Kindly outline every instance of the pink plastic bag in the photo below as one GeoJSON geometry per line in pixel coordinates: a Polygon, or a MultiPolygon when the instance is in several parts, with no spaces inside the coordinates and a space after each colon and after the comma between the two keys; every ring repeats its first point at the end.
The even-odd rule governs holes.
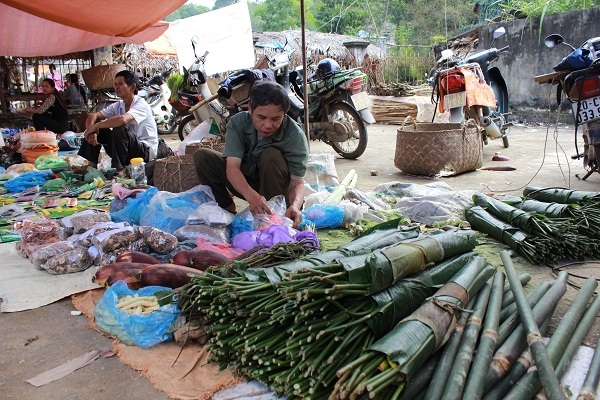
{"type": "Polygon", "coordinates": [[[219,253],[230,259],[232,259],[240,255],[245,250],[234,248],[230,244],[221,242],[210,242],[206,241],[204,237],[199,237],[196,242],[197,248],[203,250],[207,250],[219,253]]]}

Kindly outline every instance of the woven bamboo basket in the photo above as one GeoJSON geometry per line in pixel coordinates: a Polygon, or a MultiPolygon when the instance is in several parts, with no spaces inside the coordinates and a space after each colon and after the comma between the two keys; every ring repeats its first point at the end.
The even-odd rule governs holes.
{"type": "Polygon", "coordinates": [[[201,141],[188,144],[185,149],[185,155],[193,154],[200,148],[208,148],[212,149],[221,153],[224,152],[225,142],[223,137],[218,136],[213,138],[203,138],[201,141]]]}
{"type": "Polygon", "coordinates": [[[457,123],[418,123],[408,116],[397,131],[396,148],[394,162],[395,166],[404,172],[410,174],[431,176],[439,174],[448,175],[455,175],[482,167],[483,151],[479,128],[473,119],[461,124],[457,123]]]}
{"type": "Polygon", "coordinates": [[[159,190],[177,193],[188,190],[200,184],[199,183],[194,166],[192,153],[180,156],[172,156],[156,160],[153,180],[155,185],[159,190]]]}
{"type": "Polygon", "coordinates": [[[106,63],[87,69],[80,71],[85,84],[90,90],[108,89],[113,88],[114,79],[116,74],[117,73],[128,68],[123,64],[115,64],[109,65],[104,59],[102,62],[106,63]]]}

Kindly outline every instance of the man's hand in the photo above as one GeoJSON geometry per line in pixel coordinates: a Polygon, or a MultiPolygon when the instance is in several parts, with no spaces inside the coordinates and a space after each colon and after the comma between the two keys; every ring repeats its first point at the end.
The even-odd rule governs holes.
{"type": "Polygon", "coordinates": [[[256,192],[256,196],[249,200],[249,208],[253,215],[266,214],[272,215],[272,211],[269,206],[265,197],[260,195],[256,192]]]}
{"type": "Polygon", "coordinates": [[[84,137],[85,139],[90,145],[95,146],[99,145],[99,143],[97,140],[97,131],[93,128],[93,124],[91,127],[87,128],[84,132],[84,137]]]}
{"type": "Polygon", "coordinates": [[[286,210],[285,215],[286,217],[293,221],[293,228],[298,228],[302,220],[302,215],[300,211],[297,207],[293,206],[291,206],[286,210]]]}

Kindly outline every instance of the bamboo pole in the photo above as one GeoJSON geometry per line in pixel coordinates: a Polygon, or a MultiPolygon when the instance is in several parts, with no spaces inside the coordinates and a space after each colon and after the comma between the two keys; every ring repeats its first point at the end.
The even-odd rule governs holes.
{"type": "MultiPolygon", "coordinates": [[[[510,285],[507,281],[504,285],[503,295],[502,302],[502,308],[504,308],[509,305],[509,304],[514,303],[514,295],[513,295],[511,290],[510,289],[510,285]]],[[[525,286],[531,279],[531,275],[527,273],[522,273],[519,277],[522,286],[525,286]]]]}
{"type": "MultiPolygon", "coordinates": [[[[539,300],[549,288],[551,286],[551,282],[546,281],[541,284],[532,292],[527,296],[530,307],[533,307],[539,300]]],[[[502,322],[506,321],[509,317],[513,318],[514,316],[518,315],[517,310],[517,306],[515,302],[513,296],[513,302],[507,306],[503,306],[500,313],[500,321],[502,322]]]]}
{"type": "MultiPolygon", "coordinates": [[[[572,357],[578,349],[579,345],[600,311],[600,296],[596,296],[586,311],[584,306],[588,303],[579,297],[587,296],[591,289],[592,295],[597,283],[588,283],[589,280],[596,281],[591,278],[586,281],[574,303],[559,325],[564,325],[559,332],[558,328],[552,336],[551,341],[553,345],[548,344],[548,352],[552,351],[552,356],[557,362],[555,370],[558,377],[562,377],[569,365],[572,357]],[[581,313],[583,308],[584,314],[578,321],[574,322],[575,316],[581,313]],[[569,341],[565,347],[565,339],[569,341]],[[569,331],[564,327],[573,328],[569,331]],[[573,309],[579,306],[579,310],[573,309]],[[568,321],[563,324],[564,319],[568,321]]],[[[539,391],[542,386],[539,374],[535,369],[531,369],[512,389],[508,394],[506,399],[527,399],[531,398],[539,391]]]]}
{"type": "Polygon", "coordinates": [[[476,298],[471,299],[466,308],[461,314],[451,337],[441,350],[441,354],[436,369],[429,385],[425,393],[424,400],[438,400],[442,395],[445,386],[453,363],[469,316],[472,312],[476,298]]]}
{"type": "MultiPolygon", "coordinates": [[[[486,376],[484,392],[488,392],[496,383],[508,373],[511,366],[520,355],[527,345],[527,338],[524,325],[521,322],[518,326],[514,327],[512,332],[506,340],[502,341],[503,333],[501,330],[499,337],[500,346],[497,350],[494,355],[486,376]]],[[[541,324],[544,320],[553,314],[557,304],[566,292],[566,281],[569,274],[562,271],[555,282],[533,309],[536,324],[541,324]]]]}
{"type": "Polygon", "coordinates": [[[592,400],[596,399],[597,393],[597,389],[600,378],[600,337],[597,343],[594,354],[591,362],[582,388],[578,396],[577,400],[592,400]]]}
{"type": "Polygon", "coordinates": [[[470,399],[478,400],[483,396],[485,374],[493,356],[498,340],[498,332],[500,309],[502,298],[502,293],[500,289],[504,286],[505,274],[501,271],[497,271],[495,274],[491,293],[487,311],[485,318],[484,327],[477,350],[477,353],[475,358],[464,389],[464,393],[468,393],[470,399]]]}
{"type": "Polygon", "coordinates": [[[553,368],[548,354],[545,347],[537,324],[531,309],[527,303],[527,299],[518,278],[508,251],[502,250],[500,256],[517,303],[519,313],[527,334],[527,342],[532,352],[540,377],[541,382],[547,395],[550,400],[562,400],[566,397],[562,390],[557,376],[553,368]]]}
{"type": "Polygon", "coordinates": [[[417,395],[424,390],[431,381],[440,357],[439,353],[435,353],[419,370],[412,379],[409,376],[407,383],[406,388],[398,400],[414,400],[417,395]]]}
{"type": "Polygon", "coordinates": [[[477,340],[486,311],[489,300],[492,287],[492,282],[488,281],[485,286],[481,289],[477,295],[473,313],[468,320],[456,357],[450,372],[450,379],[446,384],[442,398],[444,400],[451,400],[461,398],[465,382],[468,374],[477,340]]]}

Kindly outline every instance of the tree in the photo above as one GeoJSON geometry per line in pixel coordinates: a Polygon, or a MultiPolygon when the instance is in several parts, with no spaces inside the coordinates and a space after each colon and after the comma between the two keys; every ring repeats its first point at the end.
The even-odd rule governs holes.
{"type": "Polygon", "coordinates": [[[201,5],[197,5],[191,4],[186,3],[170,14],[165,18],[165,21],[171,22],[176,20],[185,18],[205,13],[210,11],[209,8],[201,5]]]}
{"type": "Polygon", "coordinates": [[[214,7],[213,5],[213,10],[216,10],[227,6],[232,5],[239,2],[239,0],[215,0],[214,7]]]}
{"type": "Polygon", "coordinates": [[[300,0],[266,0],[261,3],[256,3],[251,8],[252,28],[260,31],[278,31],[299,28],[301,23],[300,10],[300,0]]]}

